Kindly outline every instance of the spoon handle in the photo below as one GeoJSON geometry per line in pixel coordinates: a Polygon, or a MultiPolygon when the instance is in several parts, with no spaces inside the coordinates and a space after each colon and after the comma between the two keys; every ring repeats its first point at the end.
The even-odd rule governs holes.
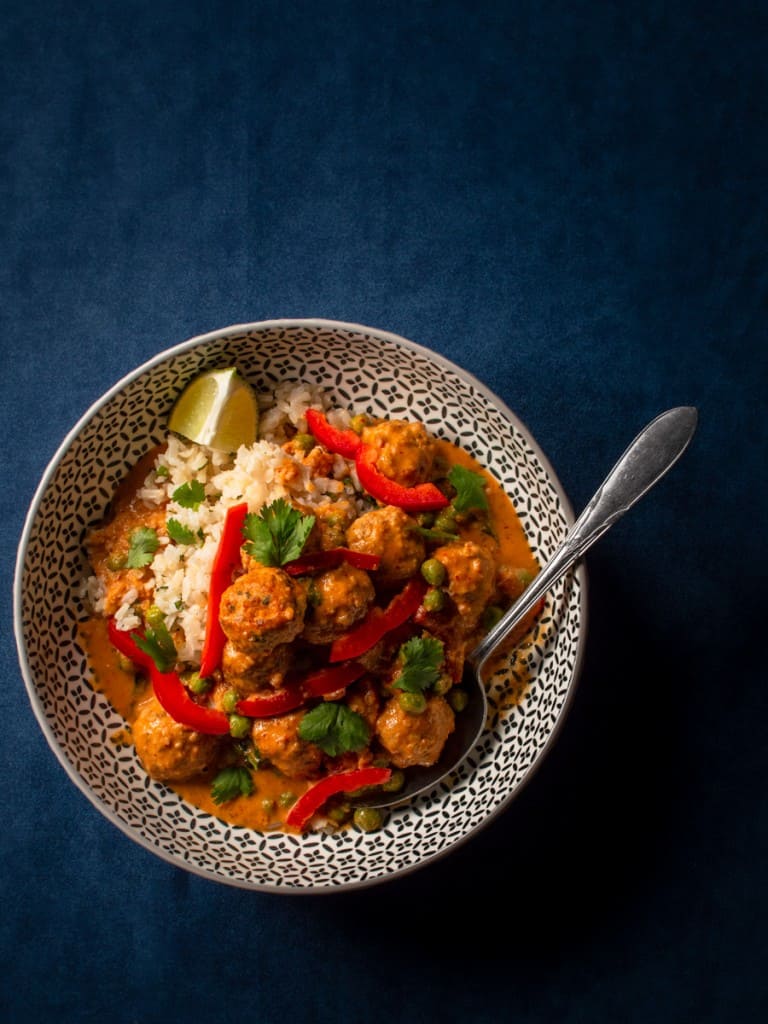
{"type": "Polygon", "coordinates": [[[663,477],[685,451],[696,429],[698,416],[696,408],[683,406],[671,409],[659,415],[644,428],[619,459],[553,555],[516,602],[490,631],[467,658],[477,672],[491,653],[506,637],[520,620],[561,577],[608,529],[663,477]]]}

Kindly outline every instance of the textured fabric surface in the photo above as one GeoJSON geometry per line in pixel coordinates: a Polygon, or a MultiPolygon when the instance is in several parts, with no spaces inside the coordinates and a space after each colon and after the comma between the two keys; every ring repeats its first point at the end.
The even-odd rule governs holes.
{"type": "Polygon", "coordinates": [[[768,696],[761,626],[764,608],[768,269],[766,9],[755,3],[411,2],[71,2],[8,0],[2,14],[0,222],[3,616],[0,763],[4,785],[0,888],[0,1020],[163,1023],[182,1019],[339,1022],[753,1022],[768,1016],[765,866],[768,696]],[[106,388],[153,354],[194,334],[242,321],[301,316],[340,319],[389,329],[440,352],[479,377],[521,416],[544,449],[578,510],[638,428],[667,406],[693,403],[702,417],[693,445],[674,472],[589,554],[590,631],[583,675],[566,726],[540,771],[500,820],[430,870],[363,893],[278,898],[216,886],[157,860],[109,824],[67,779],[38,729],[24,690],[11,629],[13,562],[26,511],[40,477],[67,431],[106,388]]]}

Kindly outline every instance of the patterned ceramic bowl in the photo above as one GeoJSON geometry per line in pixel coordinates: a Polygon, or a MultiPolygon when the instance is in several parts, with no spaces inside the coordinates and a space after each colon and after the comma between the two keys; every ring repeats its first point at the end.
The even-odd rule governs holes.
{"type": "Polygon", "coordinates": [[[260,891],[298,893],[361,888],[411,872],[457,847],[506,808],[548,750],[566,712],[580,665],[585,619],[585,586],[581,569],[566,576],[550,595],[535,640],[523,658],[530,685],[521,701],[507,699],[521,666],[509,663],[489,680],[490,717],[481,741],[455,774],[426,794],[390,812],[384,828],[374,834],[351,830],[304,835],[262,834],[230,826],[182,801],[172,790],[146,777],[131,748],[112,741],[125,722],[89,684],[89,667],[77,641],[77,622],[86,615],[79,593],[85,570],[83,543],[85,532],[101,518],[119,480],[149,448],[164,439],[169,411],[182,386],[205,368],[234,364],[260,389],[299,378],[321,384],[339,404],[377,414],[422,420],[436,434],[465,447],[496,476],[514,502],[539,562],[547,560],[573,520],[569,503],[545,456],[524,426],[500,400],[468,373],[423,347],[386,332],[356,325],[316,320],[281,320],[236,326],[197,337],[164,352],[126,376],[93,405],[71,431],[49,465],[31,505],[20,544],[15,583],[15,627],[22,670],[32,706],[46,738],[71,779],[109,820],[140,844],[175,865],[222,883],[260,891]]]}

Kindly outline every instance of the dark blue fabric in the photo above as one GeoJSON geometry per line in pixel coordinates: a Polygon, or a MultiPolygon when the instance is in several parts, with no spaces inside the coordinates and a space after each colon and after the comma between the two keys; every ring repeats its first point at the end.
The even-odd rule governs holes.
{"type": "Polygon", "coordinates": [[[3,617],[0,758],[3,785],[0,1019],[12,1022],[165,1022],[183,1020],[430,1022],[754,1022],[768,1019],[766,730],[768,694],[764,655],[768,268],[766,6],[753,3],[365,0],[220,2],[6,0],[0,19],[2,139],[0,214],[3,617]],[[367,892],[318,897],[274,897],[221,887],[170,867],[112,828],[69,782],[43,740],[24,693],[10,628],[12,565],[27,506],[47,462],[78,417],[108,386],[154,353],[194,334],[238,321],[318,315],[388,328],[442,353],[481,378],[520,414],[550,457],[578,509],[640,426],[667,406],[695,403],[702,419],[694,444],[674,472],[590,554],[591,626],[583,678],[562,736],[538,774],[500,821],[429,870],[367,892]]]}

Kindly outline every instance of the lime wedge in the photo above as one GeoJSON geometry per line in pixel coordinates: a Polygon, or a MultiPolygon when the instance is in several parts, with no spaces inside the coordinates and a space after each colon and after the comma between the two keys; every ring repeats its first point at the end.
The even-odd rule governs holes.
{"type": "Polygon", "coordinates": [[[223,451],[234,452],[242,445],[251,445],[256,440],[258,428],[258,404],[255,394],[249,384],[239,375],[235,367],[207,371],[192,380],[180,395],[172,409],[168,425],[170,430],[193,442],[223,451]]]}

